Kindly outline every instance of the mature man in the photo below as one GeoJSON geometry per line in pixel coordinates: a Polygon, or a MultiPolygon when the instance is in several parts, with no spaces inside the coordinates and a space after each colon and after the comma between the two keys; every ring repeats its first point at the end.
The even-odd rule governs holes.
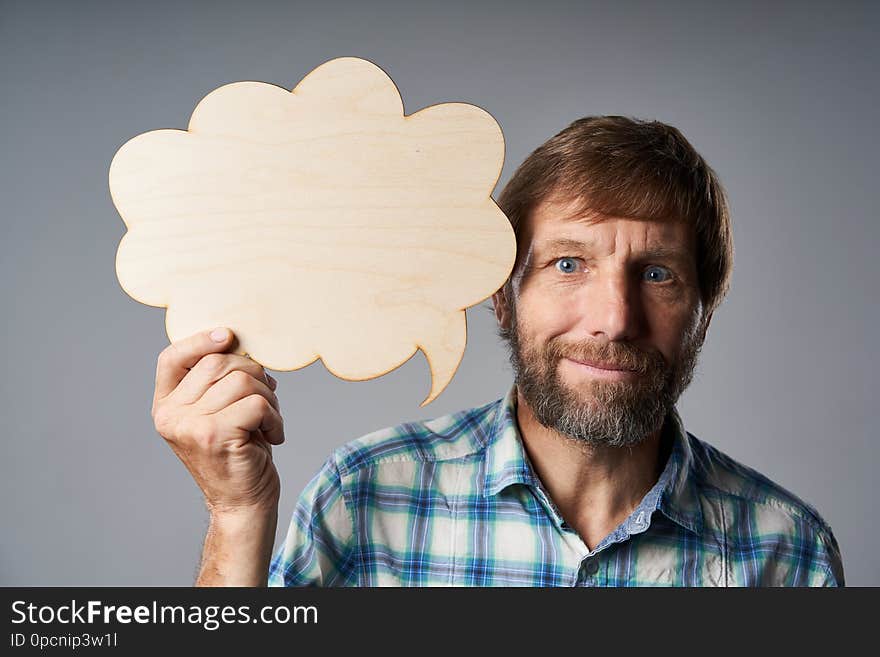
{"type": "Polygon", "coordinates": [[[204,492],[212,516],[197,584],[260,585],[274,585],[683,586],[844,585],[840,551],[831,530],[814,509],[781,487],[687,432],[674,405],[691,377],[712,316],[728,289],[733,252],[727,205],[718,177],[678,130],[664,124],[617,117],[589,117],[576,121],[534,151],[517,170],[497,201],[517,232],[518,257],[509,281],[492,297],[500,332],[508,344],[516,381],[505,396],[495,402],[424,422],[409,422],[365,436],[336,449],[301,495],[284,542],[272,558],[279,486],[269,447],[284,440],[273,379],[249,359],[224,353],[232,337],[228,331],[197,334],[160,354],[154,414],[157,428],[186,464],[204,492]]]}

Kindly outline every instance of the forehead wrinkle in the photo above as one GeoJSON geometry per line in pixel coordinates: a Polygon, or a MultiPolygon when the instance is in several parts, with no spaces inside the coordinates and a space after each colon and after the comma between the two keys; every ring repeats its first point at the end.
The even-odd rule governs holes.
{"type": "MultiPolygon", "coordinates": [[[[537,247],[538,251],[565,250],[585,251],[596,246],[596,240],[585,241],[564,237],[542,240],[530,246],[529,252],[531,256],[533,246],[537,247]]],[[[628,249],[634,258],[665,258],[685,260],[689,257],[687,253],[663,243],[657,243],[648,246],[645,250],[637,251],[628,249]]]]}

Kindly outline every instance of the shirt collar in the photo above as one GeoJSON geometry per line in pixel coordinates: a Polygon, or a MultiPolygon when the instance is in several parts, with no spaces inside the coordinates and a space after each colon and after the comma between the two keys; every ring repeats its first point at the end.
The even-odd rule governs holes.
{"type": "MultiPolygon", "coordinates": [[[[673,521],[687,529],[698,534],[702,532],[703,518],[694,478],[694,457],[689,438],[677,409],[673,407],[667,416],[663,430],[672,444],[667,462],[657,482],[645,496],[639,506],[630,517],[636,525],[647,521],[639,512],[644,511],[649,516],[656,508],[673,521]]],[[[493,496],[512,484],[524,484],[539,489],[543,488],[526,455],[516,417],[517,390],[514,383],[503,398],[498,401],[495,417],[486,439],[485,452],[485,474],[483,491],[485,496],[493,496]]]]}
{"type": "Polygon", "coordinates": [[[484,494],[488,497],[493,496],[509,486],[517,483],[538,486],[538,479],[526,457],[516,417],[517,389],[514,383],[503,398],[497,402],[497,410],[487,438],[487,444],[485,450],[485,469],[484,494]]]}

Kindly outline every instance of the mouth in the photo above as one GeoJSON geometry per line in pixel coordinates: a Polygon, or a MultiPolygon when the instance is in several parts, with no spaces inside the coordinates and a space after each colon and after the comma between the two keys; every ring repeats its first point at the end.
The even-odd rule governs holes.
{"type": "Polygon", "coordinates": [[[567,362],[575,369],[581,372],[607,379],[616,379],[614,380],[629,379],[638,376],[638,372],[620,365],[608,363],[583,361],[565,357],[562,360],[567,362]]]}
{"type": "Polygon", "coordinates": [[[595,369],[599,369],[611,371],[633,371],[632,369],[611,363],[605,363],[594,361],[586,361],[575,359],[569,359],[576,363],[590,367],[595,369]]]}

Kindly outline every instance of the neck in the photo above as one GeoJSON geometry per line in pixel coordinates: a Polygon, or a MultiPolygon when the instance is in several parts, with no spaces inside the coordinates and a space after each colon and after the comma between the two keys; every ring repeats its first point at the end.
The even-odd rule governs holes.
{"type": "Polygon", "coordinates": [[[539,423],[522,395],[517,390],[517,418],[525,450],[539,478],[568,525],[577,530],[582,539],[590,550],[632,513],[644,496],[657,481],[662,470],[666,456],[661,448],[661,427],[636,445],[625,448],[583,444],[539,423]]]}

